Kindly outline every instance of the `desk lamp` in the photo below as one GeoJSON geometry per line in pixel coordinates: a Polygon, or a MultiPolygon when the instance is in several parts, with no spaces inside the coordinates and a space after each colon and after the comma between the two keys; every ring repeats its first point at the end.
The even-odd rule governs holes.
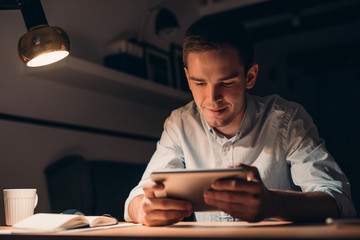
{"type": "Polygon", "coordinates": [[[37,67],[47,65],[58,61],[69,55],[70,47],[70,41],[66,33],[61,28],[48,25],[40,0],[4,0],[0,5],[0,9],[20,9],[28,31],[20,39],[18,43],[18,52],[20,57],[25,64],[30,67],[37,67]]]}

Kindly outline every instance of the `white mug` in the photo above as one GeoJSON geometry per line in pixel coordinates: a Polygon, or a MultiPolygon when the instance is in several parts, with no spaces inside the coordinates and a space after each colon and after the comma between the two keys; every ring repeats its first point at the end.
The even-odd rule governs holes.
{"type": "Polygon", "coordinates": [[[5,216],[6,221],[6,225],[10,226],[15,224],[25,218],[30,216],[34,214],[34,210],[37,205],[38,200],[38,196],[36,193],[36,189],[3,189],[4,198],[5,216]]]}

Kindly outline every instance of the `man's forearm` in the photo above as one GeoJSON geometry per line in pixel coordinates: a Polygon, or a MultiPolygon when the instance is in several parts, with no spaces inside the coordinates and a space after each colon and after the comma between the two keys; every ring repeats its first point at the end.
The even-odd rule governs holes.
{"type": "Polygon", "coordinates": [[[142,202],[143,195],[137,195],[131,200],[128,206],[128,212],[129,216],[133,222],[138,223],[139,221],[138,217],[140,206],[141,200],[142,202]]]}
{"type": "MultiPolygon", "coordinates": [[[[269,190],[269,200],[267,207],[268,217],[284,220],[299,221],[308,221],[323,220],[327,217],[338,217],[338,209],[335,200],[329,195],[323,192],[306,192],[308,193],[291,191],[269,190]]],[[[128,213],[133,222],[139,223],[139,210],[143,195],[138,195],[131,200],[128,207],[128,213]]]]}
{"type": "Polygon", "coordinates": [[[324,220],[327,217],[338,217],[338,209],[335,200],[329,195],[323,192],[298,192],[290,191],[270,190],[269,215],[283,220],[302,221],[324,220]]]}

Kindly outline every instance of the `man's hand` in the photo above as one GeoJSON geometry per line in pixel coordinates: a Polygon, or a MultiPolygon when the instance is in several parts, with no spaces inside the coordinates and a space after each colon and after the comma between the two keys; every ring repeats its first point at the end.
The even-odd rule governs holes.
{"type": "Polygon", "coordinates": [[[251,222],[261,221],[265,218],[270,217],[269,208],[267,205],[269,201],[269,190],[264,185],[261,179],[258,171],[256,167],[249,166],[242,164],[234,166],[237,167],[242,167],[246,169],[247,175],[247,180],[240,179],[220,180],[215,181],[212,185],[212,189],[204,192],[204,200],[206,204],[215,206],[219,209],[235,218],[239,218],[251,222]]]}
{"type": "Polygon", "coordinates": [[[167,225],[175,223],[181,221],[185,217],[190,216],[192,212],[191,210],[192,206],[190,202],[181,200],[177,200],[166,198],[156,198],[154,191],[155,192],[164,189],[164,185],[159,182],[149,181],[143,185],[144,195],[140,195],[136,197],[130,202],[129,207],[129,215],[131,219],[135,222],[141,223],[148,226],[167,225]]]}
{"type": "Polygon", "coordinates": [[[215,206],[219,209],[229,214],[233,217],[252,222],[260,221],[266,218],[275,218],[280,220],[303,221],[322,221],[327,217],[338,217],[338,209],[335,201],[331,196],[326,193],[318,191],[312,192],[303,192],[267,189],[261,179],[257,168],[243,164],[239,164],[234,167],[244,167],[247,172],[247,180],[217,180],[212,185],[212,189],[204,192],[204,199],[205,203],[215,206]]]}

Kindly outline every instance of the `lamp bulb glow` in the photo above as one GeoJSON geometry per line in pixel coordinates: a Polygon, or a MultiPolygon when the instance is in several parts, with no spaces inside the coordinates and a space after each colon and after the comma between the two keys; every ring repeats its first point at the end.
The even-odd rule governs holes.
{"type": "Polygon", "coordinates": [[[53,52],[45,53],[38,56],[27,62],[27,66],[30,67],[38,67],[50,64],[61,60],[70,54],[69,53],[68,51],[55,51],[53,52]]]}

